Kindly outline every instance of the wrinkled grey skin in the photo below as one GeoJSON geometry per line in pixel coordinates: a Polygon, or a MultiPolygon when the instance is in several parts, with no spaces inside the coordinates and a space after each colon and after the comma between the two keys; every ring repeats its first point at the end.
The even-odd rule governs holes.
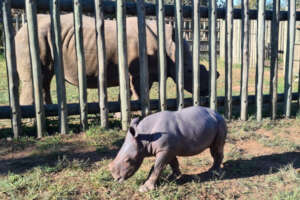
{"type": "MultiPolygon", "coordinates": [[[[51,25],[49,15],[38,15],[38,37],[40,52],[43,97],[44,103],[51,104],[50,83],[54,75],[54,66],[53,68],[54,59],[52,54],[51,33],[51,25]]],[[[31,70],[28,40],[27,26],[25,25],[20,29],[15,38],[16,46],[17,71],[22,84],[22,88],[20,96],[20,105],[29,105],[34,103],[33,95],[32,74],[31,70]]],[[[75,44],[75,36],[73,22],[73,14],[61,15],[61,31],[63,60],[65,76],[65,80],[74,85],[78,86],[78,78],[76,57],[75,44]]],[[[88,88],[98,88],[98,71],[95,21],[93,17],[83,16],[82,20],[83,24],[82,28],[86,67],[87,83],[88,88]]],[[[127,29],[127,40],[128,60],[130,87],[131,93],[135,99],[139,98],[140,87],[139,66],[138,34],[137,17],[127,17],[126,21],[127,29]]],[[[117,35],[115,20],[105,20],[105,34],[107,73],[107,87],[119,86],[117,35]]],[[[156,21],[147,21],[146,33],[147,43],[147,49],[149,72],[149,86],[151,89],[152,83],[158,81],[158,59],[157,32],[156,21]]],[[[171,25],[165,25],[167,76],[176,81],[175,52],[174,33],[171,25]]],[[[184,40],[184,88],[192,93],[193,83],[192,56],[189,50],[188,43],[184,40]]],[[[208,95],[209,73],[202,64],[200,68],[201,80],[201,85],[200,92],[202,96],[208,95]]]]}
{"type": "Polygon", "coordinates": [[[174,175],[180,175],[179,165],[176,156],[190,156],[198,154],[209,148],[214,161],[211,170],[219,169],[223,159],[223,153],[227,130],[226,123],[221,115],[210,109],[205,107],[196,106],[183,109],[180,111],[165,111],[150,115],[139,122],[138,117],[132,120],[124,142],[116,157],[109,166],[114,179],[121,182],[132,176],[140,166],[144,158],[148,156],[156,156],[156,161],[150,172],[148,180],[140,188],[141,192],[152,190],[161,172],[166,165],[170,164],[174,175]]]}

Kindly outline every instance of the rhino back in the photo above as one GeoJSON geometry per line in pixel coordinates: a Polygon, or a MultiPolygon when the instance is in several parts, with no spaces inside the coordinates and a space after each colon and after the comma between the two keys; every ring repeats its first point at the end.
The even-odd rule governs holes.
{"type": "Polygon", "coordinates": [[[173,112],[167,111],[158,113],[150,116],[141,121],[138,127],[138,130],[146,134],[150,134],[155,135],[155,139],[152,139],[151,145],[154,152],[158,152],[163,150],[167,150],[171,151],[175,154],[181,156],[187,156],[194,155],[201,152],[212,144],[218,134],[220,122],[224,119],[220,115],[213,111],[209,109],[202,107],[190,107],[184,109],[180,111],[173,112]]]}

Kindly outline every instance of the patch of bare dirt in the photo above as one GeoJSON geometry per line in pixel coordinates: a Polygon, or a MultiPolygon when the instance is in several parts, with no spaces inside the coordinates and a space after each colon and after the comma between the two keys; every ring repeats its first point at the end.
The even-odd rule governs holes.
{"type": "Polygon", "coordinates": [[[256,156],[261,155],[265,155],[270,154],[275,152],[273,148],[267,147],[261,144],[256,141],[252,140],[249,140],[245,142],[243,141],[237,144],[238,148],[243,149],[245,153],[256,156]]]}

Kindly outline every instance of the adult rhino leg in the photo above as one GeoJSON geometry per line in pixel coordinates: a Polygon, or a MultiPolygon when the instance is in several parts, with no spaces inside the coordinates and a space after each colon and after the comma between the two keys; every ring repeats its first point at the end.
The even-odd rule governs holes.
{"type": "MultiPolygon", "coordinates": [[[[30,76],[30,78],[24,80],[23,78],[23,81],[21,76],[22,87],[20,97],[20,104],[23,105],[30,105],[34,104],[34,90],[32,76],[30,76]]],[[[50,91],[50,84],[53,77],[53,71],[52,71],[49,69],[45,70],[45,67],[42,67],[42,75],[41,79],[42,83],[42,88],[43,102],[46,104],[52,104],[51,96],[50,91]]]]}
{"type": "Polygon", "coordinates": [[[130,76],[130,95],[132,99],[133,97],[133,100],[138,100],[140,96],[140,79],[136,77],[132,78],[134,77],[130,76]]]}
{"type": "MultiPolygon", "coordinates": [[[[137,100],[138,99],[140,98],[140,79],[138,78],[134,78],[132,79],[131,90],[133,98],[137,100]]],[[[148,83],[149,87],[149,89],[148,90],[150,94],[150,90],[153,84],[154,80],[150,79],[148,83]]],[[[149,97],[150,99],[150,96],[149,97]]]]}
{"type": "Polygon", "coordinates": [[[48,67],[43,66],[42,69],[42,78],[43,86],[42,90],[43,94],[43,102],[46,104],[52,104],[51,93],[50,87],[51,85],[51,81],[54,75],[53,66],[51,65],[52,66],[48,67]]]}
{"type": "Polygon", "coordinates": [[[22,83],[22,87],[20,95],[20,105],[30,105],[34,104],[33,87],[32,80],[23,80],[21,81],[22,83]]]}

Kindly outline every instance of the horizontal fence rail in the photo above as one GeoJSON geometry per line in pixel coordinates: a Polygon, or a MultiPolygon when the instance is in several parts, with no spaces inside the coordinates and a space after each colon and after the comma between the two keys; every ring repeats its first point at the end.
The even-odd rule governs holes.
{"type": "MultiPolygon", "coordinates": [[[[20,106],[22,118],[35,118],[35,108],[31,104],[26,106],[20,106]]],[[[58,104],[49,104],[44,106],[45,114],[47,117],[54,116],[58,115],[58,104]]],[[[79,104],[73,103],[71,104],[67,104],[68,115],[80,115],[80,108],[79,104]]],[[[9,119],[11,116],[10,106],[1,106],[0,113],[0,119],[9,119]]],[[[120,106],[119,102],[108,102],[107,110],[112,113],[116,112],[120,112],[120,106]]],[[[88,114],[99,114],[99,103],[88,103],[88,114]]],[[[167,99],[166,101],[169,110],[177,110],[177,99],[167,99]]],[[[150,106],[151,110],[160,110],[159,100],[155,99],[150,101],[150,106]]],[[[141,109],[141,105],[139,101],[131,101],[131,111],[138,111],[141,109]]],[[[232,96],[232,105],[240,105],[240,96],[232,96]]],[[[184,98],[184,106],[193,106],[193,98],[184,98]]],[[[249,105],[254,105],[256,101],[256,97],[253,95],[248,95],[248,101],[249,105]]],[[[209,97],[202,97],[200,103],[201,105],[205,106],[209,106],[209,97]]],[[[220,107],[225,105],[225,97],[217,97],[217,103],[220,107]]],[[[263,104],[271,103],[271,95],[263,95],[263,104]]],[[[284,94],[278,94],[277,103],[284,103],[284,94]]],[[[299,94],[294,92],[292,95],[292,100],[298,100],[299,94]]]]}
{"type": "MultiPolygon", "coordinates": [[[[116,2],[105,1],[103,2],[104,14],[109,15],[115,15],[116,11],[116,2]]],[[[82,3],[83,12],[94,12],[94,0],[83,0],[82,3]]],[[[126,5],[126,14],[131,15],[137,15],[137,4],[129,2],[126,5]]],[[[147,3],[145,3],[145,9],[146,15],[151,16],[156,16],[156,5],[147,3]]],[[[49,0],[40,0],[35,3],[37,3],[37,7],[39,11],[49,11],[49,0]]],[[[73,11],[72,0],[65,0],[61,2],[61,11],[73,11]]],[[[192,18],[193,8],[190,6],[183,6],[182,11],[182,16],[185,18],[192,18]]],[[[172,5],[165,5],[165,17],[174,17],[175,13],[174,6],[172,5]]],[[[24,0],[13,0],[12,3],[12,8],[20,9],[24,9],[25,3],[24,5],[24,0]]],[[[217,8],[217,18],[221,19],[225,19],[226,15],[226,8],[217,8]]],[[[205,7],[200,7],[199,11],[201,18],[208,18],[209,9],[205,7]]],[[[233,19],[242,19],[242,13],[241,9],[233,9],[233,19]]],[[[257,19],[257,14],[258,14],[257,10],[249,10],[249,20],[257,19]]],[[[281,11],[279,19],[282,21],[288,20],[288,11],[281,11]]],[[[272,20],[273,13],[270,9],[265,12],[265,20],[272,20]]],[[[296,20],[299,21],[300,19],[300,12],[296,12],[296,20]]]]}

